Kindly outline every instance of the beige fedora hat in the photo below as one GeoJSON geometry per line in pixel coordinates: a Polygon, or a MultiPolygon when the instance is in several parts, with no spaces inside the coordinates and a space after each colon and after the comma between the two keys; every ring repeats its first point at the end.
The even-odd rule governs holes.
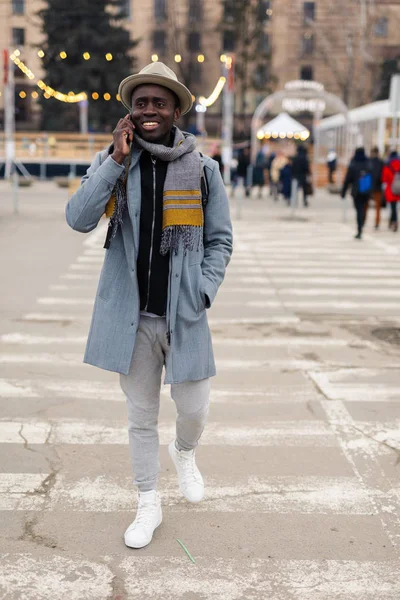
{"type": "Polygon", "coordinates": [[[156,84],[167,88],[172,91],[178,96],[180,103],[181,113],[185,115],[192,107],[193,103],[192,94],[182,83],[178,81],[176,74],[162,62],[155,62],[145,66],[139,73],[127,77],[120,83],[118,92],[124,106],[130,111],[132,110],[131,101],[133,90],[140,85],[147,84],[156,84]]]}

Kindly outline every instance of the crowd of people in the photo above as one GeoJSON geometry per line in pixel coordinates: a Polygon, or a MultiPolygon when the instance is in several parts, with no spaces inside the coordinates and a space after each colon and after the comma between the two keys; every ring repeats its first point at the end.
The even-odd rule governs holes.
{"type": "MultiPolygon", "coordinates": [[[[258,151],[254,164],[251,164],[250,148],[246,147],[240,150],[231,173],[233,190],[242,185],[245,190],[245,195],[249,197],[251,187],[258,188],[258,197],[262,198],[262,191],[265,185],[269,183],[270,194],[276,202],[281,194],[288,204],[296,206],[298,202],[299,191],[302,193],[304,207],[309,207],[309,197],[313,192],[311,181],[311,173],[307,150],[304,146],[299,145],[294,156],[289,155],[279,148],[274,152],[267,154],[262,148],[258,151]]],[[[219,146],[212,156],[219,164],[222,171],[222,161],[219,146]]]]}
{"type": "Polygon", "coordinates": [[[370,200],[374,200],[375,210],[375,229],[379,229],[381,213],[381,208],[388,204],[390,208],[389,219],[389,229],[396,233],[398,229],[398,216],[397,203],[400,199],[400,158],[396,151],[391,151],[386,162],[380,156],[378,147],[373,148],[369,158],[362,146],[355,150],[354,155],[350,161],[344,181],[341,196],[344,199],[350,187],[356,212],[357,226],[356,239],[361,239],[370,200]]]}

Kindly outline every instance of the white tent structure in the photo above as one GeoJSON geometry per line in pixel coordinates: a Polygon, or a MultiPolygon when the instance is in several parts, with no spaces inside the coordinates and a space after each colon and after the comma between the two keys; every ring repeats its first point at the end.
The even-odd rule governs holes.
{"type": "Polygon", "coordinates": [[[282,112],[276,117],[261,127],[257,132],[257,137],[259,140],[268,139],[294,139],[303,141],[307,140],[310,135],[310,131],[303,125],[294,119],[286,112],[282,112]]]}

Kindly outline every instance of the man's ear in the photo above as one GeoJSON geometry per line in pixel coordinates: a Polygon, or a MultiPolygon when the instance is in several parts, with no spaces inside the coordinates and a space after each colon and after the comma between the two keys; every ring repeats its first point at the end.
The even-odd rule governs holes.
{"type": "Polygon", "coordinates": [[[177,107],[174,112],[174,121],[176,121],[180,118],[181,114],[181,110],[180,107],[177,107]]]}

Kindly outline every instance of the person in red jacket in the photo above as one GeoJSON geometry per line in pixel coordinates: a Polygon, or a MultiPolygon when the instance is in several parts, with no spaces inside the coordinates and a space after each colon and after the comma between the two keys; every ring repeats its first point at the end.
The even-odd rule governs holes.
{"type": "Polygon", "coordinates": [[[388,163],[384,166],[382,174],[382,181],[385,185],[385,197],[387,202],[390,203],[390,213],[389,228],[394,232],[398,230],[397,202],[400,201],[400,194],[395,194],[393,189],[394,187],[395,178],[400,177],[397,173],[400,173],[400,159],[396,151],[390,152],[388,163]]]}

